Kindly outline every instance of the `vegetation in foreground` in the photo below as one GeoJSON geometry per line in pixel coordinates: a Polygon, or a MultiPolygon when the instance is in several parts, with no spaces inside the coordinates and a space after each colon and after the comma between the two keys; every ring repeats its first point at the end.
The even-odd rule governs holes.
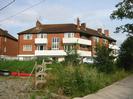
{"type": "MultiPolygon", "coordinates": [[[[121,69],[117,69],[112,73],[106,74],[108,73],[101,72],[94,66],[93,65],[85,64],[81,64],[77,66],[65,66],[64,63],[58,63],[54,62],[53,64],[46,66],[52,68],[51,70],[47,72],[48,74],[47,79],[47,83],[45,87],[41,90],[45,91],[50,92],[47,94],[50,95],[49,93],[55,93],[60,95],[64,95],[70,97],[75,97],[87,95],[87,94],[95,92],[100,89],[108,85],[112,84],[112,83],[121,79],[129,75],[129,73],[121,69]]],[[[34,65],[35,61],[1,61],[0,64],[0,69],[7,69],[11,71],[27,72],[30,73],[34,65]]],[[[42,94],[45,94],[43,93],[39,92],[42,94]]]]}

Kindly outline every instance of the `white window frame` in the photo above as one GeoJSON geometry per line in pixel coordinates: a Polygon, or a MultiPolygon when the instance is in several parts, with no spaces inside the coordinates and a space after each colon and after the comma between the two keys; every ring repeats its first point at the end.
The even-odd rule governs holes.
{"type": "Polygon", "coordinates": [[[7,51],[5,46],[4,48],[4,52],[6,52],[7,51]]]}
{"type": "Polygon", "coordinates": [[[64,45],[64,50],[66,51],[70,51],[74,50],[74,45],[64,45]]]}
{"type": "Polygon", "coordinates": [[[98,43],[99,43],[99,37],[95,37],[95,42],[98,43]]]}
{"type": "Polygon", "coordinates": [[[6,36],[4,40],[6,43],[7,39],[6,36]]]}
{"type": "Polygon", "coordinates": [[[37,45],[37,50],[44,50],[45,50],[45,49],[44,45],[37,45]],[[43,46],[43,49],[39,48],[42,46],[43,46]]]}
{"type": "Polygon", "coordinates": [[[23,45],[23,51],[32,51],[32,45],[23,45]]]}
{"type": "Polygon", "coordinates": [[[52,42],[51,49],[54,50],[59,50],[60,46],[60,38],[58,37],[54,37],[52,38],[52,42]]]}
{"type": "Polygon", "coordinates": [[[32,40],[32,34],[24,34],[23,36],[24,40],[32,40]]]}
{"type": "Polygon", "coordinates": [[[37,38],[47,38],[47,34],[45,33],[39,33],[38,35],[37,33],[37,38]]]}
{"type": "Polygon", "coordinates": [[[64,38],[74,38],[74,33],[64,33],[64,38]]]}
{"type": "Polygon", "coordinates": [[[103,39],[103,44],[106,44],[107,42],[107,40],[105,39],[103,39]]]}

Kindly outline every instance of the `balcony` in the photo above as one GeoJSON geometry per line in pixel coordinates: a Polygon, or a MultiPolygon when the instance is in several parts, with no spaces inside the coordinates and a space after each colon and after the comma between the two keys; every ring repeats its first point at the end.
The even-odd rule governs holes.
{"type": "Polygon", "coordinates": [[[66,56],[66,52],[63,50],[35,50],[35,56],[66,56]]]}
{"type": "Polygon", "coordinates": [[[35,44],[47,44],[48,40],[47,42],[47,38],[35,38],[35,44]]]}
{"type": "Polygon", "coordinates": [[[92,55],[91,56],[91,51],[87,51],[77,50],[77,52],[80,56],[85,57],[91,57],[92,55]]]}
{"type": "Polygon", "coordinates": [[[89,40],[78,38],[63,38],[63,43],[66,44],[76,44],[74,43],[85,45],[91,45],[91,40],[89,40]]]}

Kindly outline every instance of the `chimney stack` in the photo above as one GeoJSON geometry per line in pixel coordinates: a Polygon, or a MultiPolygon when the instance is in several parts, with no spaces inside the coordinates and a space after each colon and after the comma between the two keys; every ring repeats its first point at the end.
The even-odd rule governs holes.
{"type": "Polygon", "coordinates": [[[81,25],[81,29],[86,30],[86,23],[82,23],[81,25]]]}
{"type": "Polygon", "coordinates": [[[102,32],[102,28],[99,28],[98,27],[97,32],[101,34],[102,32]]]}
{"type": "Polygon", "coordinates": [[[39,29],[40,29],[42,24],[41,23],[38,19],[36,22],[36,28],[39,29]]]}
{"type": "Polygon", "coordinates": [[[105,36],[109,36],[109,30],[104,30],[104,32],[105,36]]]}
{"type": "Polygon", "coordinates": [[[80,29],[80,21],[78,17],[77,20],[77,29],[80,29]]]}

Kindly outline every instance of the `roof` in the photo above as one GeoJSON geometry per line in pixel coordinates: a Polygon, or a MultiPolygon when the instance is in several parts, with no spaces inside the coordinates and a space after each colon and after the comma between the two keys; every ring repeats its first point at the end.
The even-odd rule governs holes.
{"type": "Polygon", "coordinates": [[[51,33],[57,33],[70,32],[77,32],[78,31],[75,24],[50,24],[46,25],[42,25],[40,29],[39,30],[35,27],[32,28],[21,32],[17,34],[21,34],[34,33],[40,32],[51,33]]]}
{"type": "Polygon", "coordinates": [[[117,41],[113,39],[113,38],[105,36],[104,34],[100,34],[95,30],[88,28],[86,28],[86,30],[81,29],[83,28],[78,29],[76,24],[50,24],[44,25],[43,23],[39,29],[36,27],[34,27],[30,29],[23,31],[19,33],[18,34],[18,35],[23,34],[28,34],[26,33],[35,34],[40,32],[49,33],[65,33],[65,32],[69,33],[76,32],[85,33],[90,35],[99,37],[107,39],[113,41],[117,41]]]}
{"type": "Polygon", "coordinates": [[[17,39],[13,36],[8,33],[9,32],[0,28],[0,36],[3,36],[17,41],[17,39]]]}

